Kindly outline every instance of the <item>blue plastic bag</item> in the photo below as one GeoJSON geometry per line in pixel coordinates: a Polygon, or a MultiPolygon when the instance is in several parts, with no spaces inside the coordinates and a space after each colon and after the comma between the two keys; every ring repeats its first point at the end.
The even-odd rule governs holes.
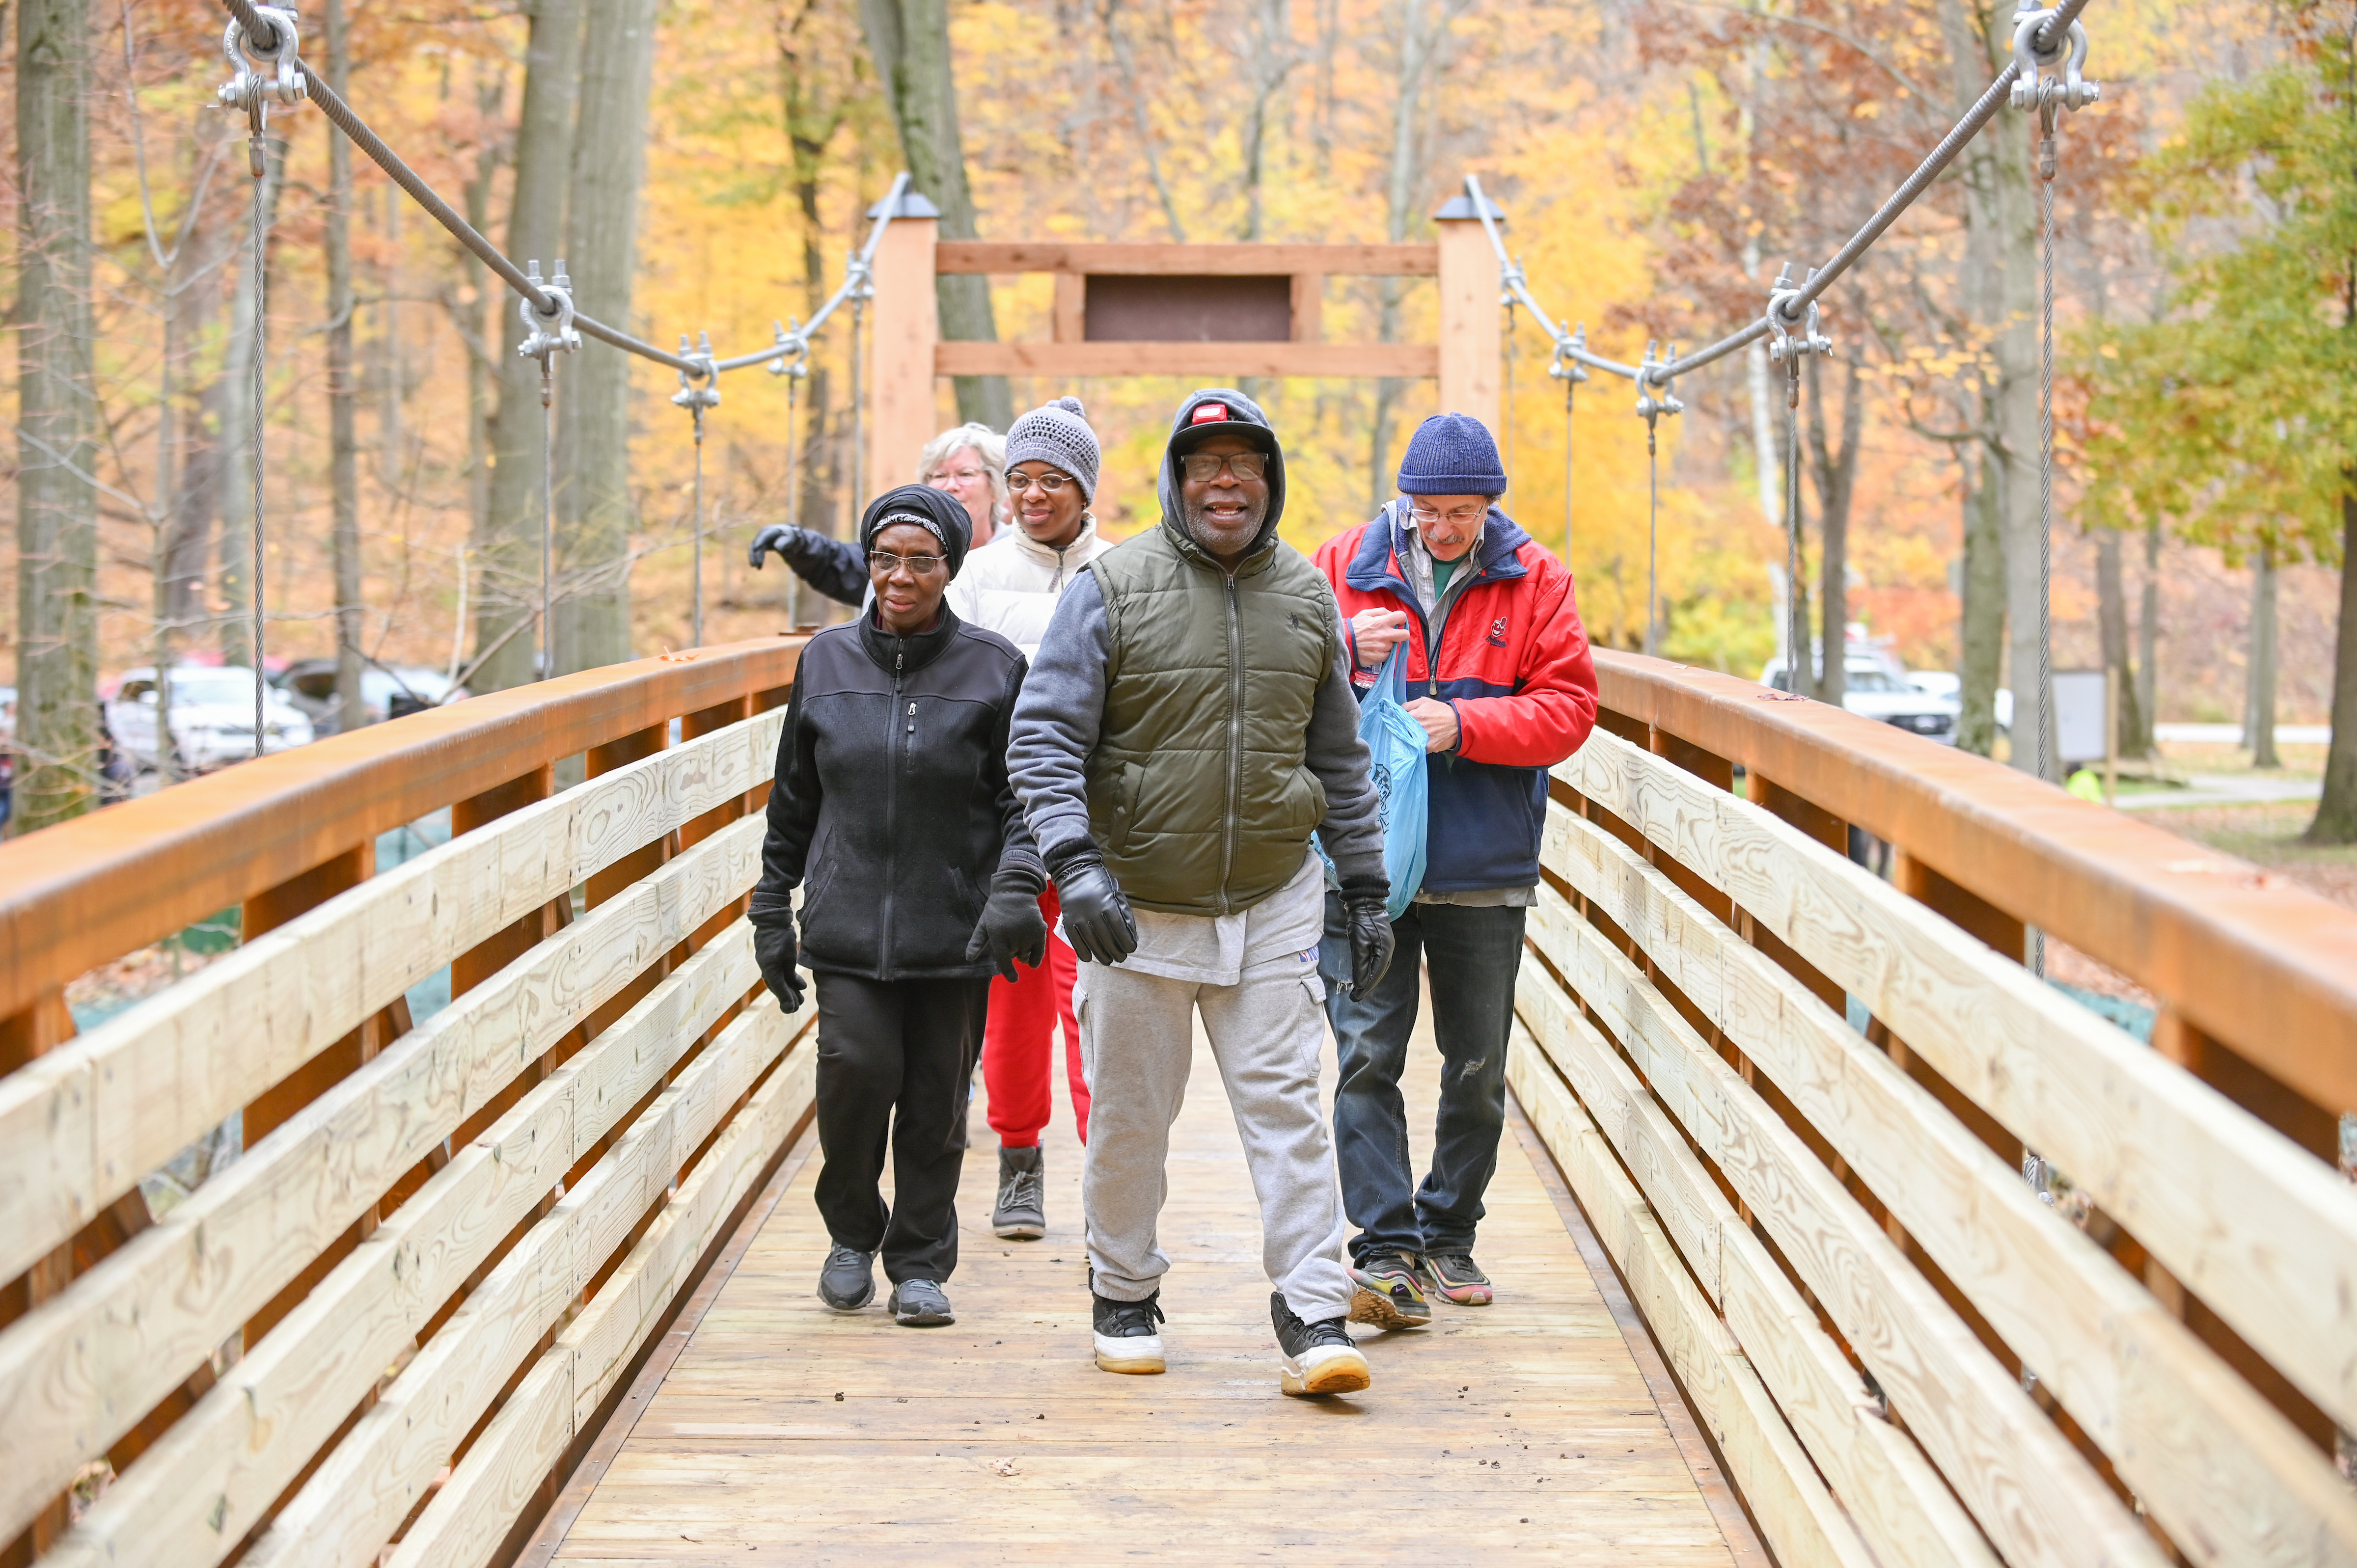
{"type": "Polygon", "coordinates": [[[1377,792],[1383,831],[1385,868],[1390,881],[1389,917],[1395,920],[1403,915],[1421,886],[1426,865],[1428,784],[1426,768],[1427,736],[1424,727],[1405,711],[1405,643],[1394,645],[1380,671],[1374,687],[1362,702],[1359,732],[1369,749],[1372,781],[1377,792]]]}

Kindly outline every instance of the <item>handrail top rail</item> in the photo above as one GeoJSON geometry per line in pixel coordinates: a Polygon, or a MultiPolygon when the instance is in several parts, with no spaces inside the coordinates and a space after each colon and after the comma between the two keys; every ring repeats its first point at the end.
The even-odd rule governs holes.
{"type": "Polygon", "coordinates": [[[45,989],[297,876],[394,827],[630,732],[789,682],[802,639],[779,635],[688,652],[660,655],[470,698],[235,766],[0,844],[0,1018],[29,1006],[45,989]]]}
{"type": "Polygon", "coordinates": [[[2082,800],[2017,769],[1820,702],[1795,698],[1738,677],[1612,650],[1595,652],[1603,704],[1766,778],[1835,815],[1895,844],[1965,890],[2083,950],[2156,993],[2196,1026],[2327,1108],[2357,1107],[2357,913],[2229,854],[2187,841],[2157,825],[2082,800]]]}

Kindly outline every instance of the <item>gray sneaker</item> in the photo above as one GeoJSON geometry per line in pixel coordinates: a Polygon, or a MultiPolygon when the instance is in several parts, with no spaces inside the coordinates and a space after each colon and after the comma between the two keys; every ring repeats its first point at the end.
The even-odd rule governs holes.
{"type": "Polygon", "coordinates": [[[896,1283],[890,1298],[889,1308],[897,1323],[904,1326],[920,1327],[946,1326],[955,1322],[950,1303],[940,1283],[923,1280],[909,1280],[896,1283]]]}
{"type": "Polygon", "coordinates": [[[874,1297],[873,1254],[838,1244],[831,1248],[820,1276],[817,1294],[829,1307],[841,1312],[854,1312],[865,1307],[874,1297]]]}
{"type": "Polygon", "coordinates": [[[1045,1234],[1043,1151],[1036,1145],[1029,1148],[999,1148],[999,1181],[992,1224],[996,1235],[1001,1239],[1039,1240],[1045,1234]]]}

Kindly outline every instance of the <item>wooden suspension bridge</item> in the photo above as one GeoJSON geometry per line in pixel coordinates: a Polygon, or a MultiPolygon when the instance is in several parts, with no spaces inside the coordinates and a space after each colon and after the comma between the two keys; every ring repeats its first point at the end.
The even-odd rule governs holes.
{"type": "MultiPolygon", "coordinates": [[[[2341,1133],[2357,1099],[2357,917],[2242,864],[1968,754],[1742,681],[1607,651],[1598,733],[1557,769],[1510,1069],[1515,1106],[1485,1249],[1501,1299],[1372,1343],[1375,1390],[1351,1402],[1277,1398],[1247,1195],[1206,1072],[1174,1156],[1170,1374],[1108,1380],[1089,1367],[1072,1147],[1055,1146],[1048,1240],[968,1245],[956,1328],[921,1337],[816,1309],[812,1016],[781,1015],[760,990],[742,908],[758,867],[761,804],[801,639],[787,635],[588,671],[441,708],[217,773],[0,847],[0,1561],[164,1565],[931,1560],[1491,1556],[1630,1564],[2357,1563],[2357,1211],[2341,1133]],[[81,1034],[67,984],[224,909],[239,911],[239,947],[81,1034]],[[2104,962],[2157,999],[2150,1041],[2130,1036],[2026,968],[2034,932],[2104,962]],[[233,1118],[244,1153],[168,1208],[141,1184],[233,1118]],[[448,843],[381,865],[380,836],[447,810],[448,843]],[[1887,877],[1848,858],[1853,829],[1893,846],[1887,877]],[[447,983],[448,1004],[421,1019],[411,994],[447,983]]],[[[1464,212],[1428,247],[947,245],[911,204],[877,255],[868,472],[899,474],[936,424],[936,378],[963,372],[1434,375],[1448,406],[1495,413],[1495,262],[1464,212]],[[1052,342],[936,342],[931,280],[943,270],[1056,274],[1052,342]],[[1429,346],[1320,342],[1315,278],[1352,272],[1438,276],[1440,332],[1429,346]],[[1243,341],[1142,338],[1188,311],[1252,324],[1243,341]]]]}

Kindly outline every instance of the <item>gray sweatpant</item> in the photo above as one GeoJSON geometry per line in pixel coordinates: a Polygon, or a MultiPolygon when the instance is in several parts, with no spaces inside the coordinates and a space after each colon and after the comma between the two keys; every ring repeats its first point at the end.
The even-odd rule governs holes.
{"type": "Polygon", "coordinates": [[[1157,1218],[1167,1197],[1169,1131],[1181,1107],[1191,1064],[1194,1015],[1200,1010],[1232,1110],[1261,1211],[1265,1271],[1296,1314],[1309,1323],[1345,1315],[1352,1294],[1343,1265],[1346,1225],[1329,1129],[1318,1101],[1318,1074],[1325,1031],[1322,986],[1313,963],[1288,953],[1243,967],[1233,985],[1166,978],[1124,967],[1080,963],[1074,998],[1092,1109],[1083,1174],[1083,1196],[1095,1292],[1113,1300],[1143,1300],[1157,1290],[1171,1263],[1157,1241],[1157,1218]]]}

